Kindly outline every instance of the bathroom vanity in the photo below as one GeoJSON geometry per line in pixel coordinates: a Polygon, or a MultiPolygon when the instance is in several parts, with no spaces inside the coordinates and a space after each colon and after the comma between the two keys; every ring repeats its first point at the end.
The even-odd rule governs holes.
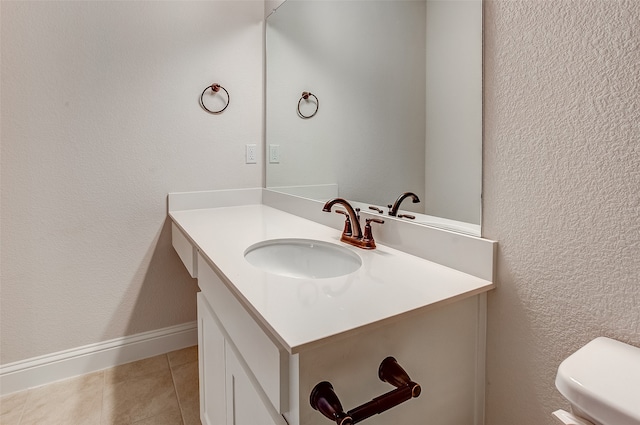
{"type": "MultiPolygon", "coordinates": [[[[339,214],[325,214],[330,226],[264,204],[263,189],[245,191],[202,192],[193,194],[170,194],[169,201],[173,245],[191,276],[198,279],[198,319],[201,420],[204,425],[234,424],[239,425],[326,425],[333,423],[311,407],[309,397],[314,386],[322,381],[330,382],[346,411],[394,389],[378,378],[378,367],[383,359],[392,355],[422,389],[421,395],[364,421],[370,425],[427,423],[431,425],[483,424],[486,291],[494,287],[491,278],[458,270],[385,245],[385,233],[381,231],[377,249],[365,250],[339,243],[341,224],[339,214]],[[244,258],[248,248],[265,241],[296,240],[301,239],[334,246],[346,250],[361,263],[356,270],[339,276],[317,278],[313,276],[293,277],[254,266],[244,258]]],[[[466,255],[458,238],[472,238],[472,245],[480,243],[491,262],[496,243],[449,232],[442,236],[451,239],[461,255],[466,255]]],[[[404,225],[392,221],[386,225],[389,241],[404,231],[393,226],[404,225]]]]}

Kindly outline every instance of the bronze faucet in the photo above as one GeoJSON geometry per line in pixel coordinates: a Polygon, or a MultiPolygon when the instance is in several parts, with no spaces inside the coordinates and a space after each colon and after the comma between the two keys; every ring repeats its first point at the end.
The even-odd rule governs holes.
{"type": "MultiPolygon", "coordinates": [[[[396,216],[399,209],[400,205],[404,199],[408,197],[412,197],[412,201],[413,203],[417,203],[421,202],[417,195],[411,192],[405,192],[399,196],[393,205],[389,204],[388,207],[389,209],[388,214],[391,216],[396,216]]],[[[410,218],[412,217],[408,217],[406,218],[410,218]]]]}
{"type": "Polygon", "coordinates": [[[348,244],[365,249],[375,249],[376,245],[372,235],[371,226],[371,222],[382,224],[385,222],[379,219],[366,219],[365,229],[363,233],[359,219],[359,214],[344,198],[335,198],[326,202],[323,208],[323,212],[331,212],[331,208],[336,204],[342,205],[346,210],[346,212],[339,210],[335,211],[346,216],[344,229],[340,240],[348,244]]]}

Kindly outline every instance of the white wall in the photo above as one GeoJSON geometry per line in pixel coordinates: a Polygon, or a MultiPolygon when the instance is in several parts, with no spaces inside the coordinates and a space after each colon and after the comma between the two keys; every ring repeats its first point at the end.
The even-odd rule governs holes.
{"type": "Polygon", "coordinates": [[[489,294],[487,425],[529,425],[554,424],[549,412],[567,405],[554,388],[554,377],[560,361],[596,336],[604,335],[640,346],[640,101],[640,39],[639,35],[640,9],[639,1],[530,1],[485,1],[485,118],[483,235],[499,242],[497,289],[489,294]]]}
{"type": "Polygon", "coordinates": [[[158,2],[1,2],[1,141],[1,233],[1,364],[109,339],[195,320],[195,282],[190,279],[171,247],[166,218],[166,193],[174,191],[252,187],[262,185],[262,165],[244,165],[244,144],[262,142],[262,1],[158,2]],[[197,101],[203,89],[214,82],[219,82],[231,93],[231,104],[222,115],[212,116],[201,110],[197,101]]]}

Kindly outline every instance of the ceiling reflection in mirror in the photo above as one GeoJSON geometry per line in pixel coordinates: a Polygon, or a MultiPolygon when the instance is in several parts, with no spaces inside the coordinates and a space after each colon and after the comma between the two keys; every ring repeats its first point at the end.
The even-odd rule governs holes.
{"type": "Polygon", "coordinates": [[[415,216],[414,222],[478,234],[481,216],[482,128],[482,0],[374,0],[287,0],[266,19],[266,185],[268,189],[324,201],[337,196],[381,208],[386,216],[388,208],[405,191],[419,195],[420,203],[404,202],[399,209],[415,216]]]}

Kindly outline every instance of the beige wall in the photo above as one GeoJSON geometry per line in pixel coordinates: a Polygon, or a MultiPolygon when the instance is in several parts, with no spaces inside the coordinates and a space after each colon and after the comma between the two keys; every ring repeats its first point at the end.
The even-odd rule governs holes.
{"type": "Polygon", "coordinates": [[[262,1],[158,2],[53,2],[1,1],[1,141],[1,358],[1,364],[195,320],[195,285],[173,251],[166,219],[166,196],[167,192],[261,186],[262,166],[244,164],[244,144],[262,141],[262,1]],[[198,102],[201,91],[214,82],[220,82],[231,94],[231,104],[221,116],[211,116],[200,109],[198,102]]]}
{"type": "Polygon", "coordinates": [[[566,356],[596,336],[608,336],[640,346],[640,2],[633,0],[486,1],[485,6],[485,59],[484,236],[499,241],[498,288],[489,296],[487,425],[538,425],[555,423],[549,415],[554,409],[567,406],[553,387],[557,366],[566,356]]]}

